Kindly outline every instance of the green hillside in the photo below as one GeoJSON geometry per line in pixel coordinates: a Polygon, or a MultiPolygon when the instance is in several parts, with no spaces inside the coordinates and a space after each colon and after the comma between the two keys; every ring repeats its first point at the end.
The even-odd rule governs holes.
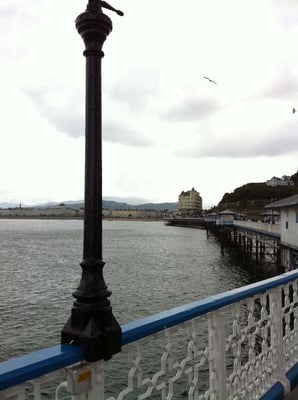
{"type": "Polygon", "coordinates": [[[225,193],[222,199],[219,203],[217,207],[220,210],[227,209],[227,208],[235,210],[256,210],[262,208],[267,204],[293,195],[298,193],[298,186],[292,186],[288,187],[281,186],[275,187],[267,186],[266,183],[249,183],[237,188],[231,193],[225,193]]]}

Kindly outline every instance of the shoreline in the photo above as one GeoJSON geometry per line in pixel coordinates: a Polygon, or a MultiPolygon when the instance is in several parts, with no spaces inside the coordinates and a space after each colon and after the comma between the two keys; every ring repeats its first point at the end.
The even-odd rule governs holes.
{"type": "MultiPolygon", "coordinates": [[[[0,216],[0,221],[1,219],[10,220],[18,220],[22,219],[29,220],[84,220],[84,217],[78,216],[79,217],[71,216],[0,216]]],[[[121,217],[117,218],[113,217],[105,217],[101,219],[103,220],[101,221],[132,221],[139,222],[141,221],[146,222],[163,221],[162,219],[158,218],[131,218],[125,217],[121,218],[121,217]]]]}

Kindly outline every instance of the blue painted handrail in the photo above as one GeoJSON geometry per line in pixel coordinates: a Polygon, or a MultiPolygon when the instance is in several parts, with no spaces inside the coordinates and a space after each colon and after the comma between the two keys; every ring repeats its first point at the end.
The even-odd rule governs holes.
{"type": "Polygon", "coordinates": [[[67,366],[83,360],[83,355],[79,347],[66,344],[63,344],[31,353],[27,355],[16,358],[0,363],[0,390],[4,390],[22,383],[54,371],[58,370],[67,366]]]}
{"type": "Polygon", "coordinates": [[[244,299],[288,283],[298,278],[298,269],[272,278],[235,289],[216,295],[185,305],[138,320],[133,321],[122,326],[122,345],[125,345],[153,334],[168,328],[182,323],[233,303],[238,302],[244,299]]]}
{"type": "MultiPolygon", "coordinates": [[[[298,269],[278,276],[243,287],[235,289],[201,300],[166,311],[138,320],[122,325],[122,345],[125,345],[168,328],[182,323],[228,305],[288,283],[298,278],[298,269]]],[[[79,347],[64,344],[59,345],[16,358],[0,363],[0,391],[16,385],[62,368],[83,360],[83,355],[79,347]]]]}

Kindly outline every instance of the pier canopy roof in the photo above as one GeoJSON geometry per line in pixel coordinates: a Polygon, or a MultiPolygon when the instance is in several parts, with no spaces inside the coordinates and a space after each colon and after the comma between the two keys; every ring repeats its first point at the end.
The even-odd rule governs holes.
{"type": "Polygon", "coordinates": [[[276,208],[278,209],[287,207],[298,206],[298,194],[291,196],[269,204],[265,205],[264,209],[265,208],[276,208]]]}
{"type": "Polygon", "coordinates": [[[228,210],[225,210],[217,213],[220,215],[234,215],[237,213],[233,211],[226,209],[228,210]]]}

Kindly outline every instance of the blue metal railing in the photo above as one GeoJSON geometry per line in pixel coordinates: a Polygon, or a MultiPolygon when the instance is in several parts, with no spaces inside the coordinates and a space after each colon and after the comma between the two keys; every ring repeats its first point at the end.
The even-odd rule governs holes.
{"type": "Polygon", "coordinates": [[[73,364],[83,360],[83,355],[79,347],[63,344],[38,351],[0,363],[0,390],[4,390],[22,383],[28,381],[73,364]]]}
{"type": "MultiPolygon", "coordinates": [[[[235,289],[201,300],[166,311],[138,320],[130,322],[122,326],[122,345],[124,346],[145,338],[169,328],[179,325],[198,317],[215,311],[232,304],[240,302],[245,299],[250,298],[273,289],[278,288],[298,280],[298,271],[296,270],[278,276],[243,287],[235,289]]],[[[83,356],[81,350],[77,347],[65,344],[52,347],[0,363],[0,390],[4,390],[44,375],[71,365],[83,360],[83,356]]],[[[276,382],[268,392],[260,398],[264,400],[269,399],[282,399],[284,395],[284,388],[280,382],[276,382]]],[[[290,384],[292,390],[298,383],[298,365],[294,365],[289,371],[283,371],[290,384]]]]}
{"type": "Polygon", "coordinates": [[[182,323],[197,317],[226,306],[233,303],[238,302],[244,299],[288,283],[298,278],[298,271],[291,271],[280,276],[275,277],[239,288],[234,289],[217,295],[211,296],[205,299],[171,309],[139,320],[133,321],[122,326],[122,345],[124,345],[151,335],[165,329],[182,323]]]}

